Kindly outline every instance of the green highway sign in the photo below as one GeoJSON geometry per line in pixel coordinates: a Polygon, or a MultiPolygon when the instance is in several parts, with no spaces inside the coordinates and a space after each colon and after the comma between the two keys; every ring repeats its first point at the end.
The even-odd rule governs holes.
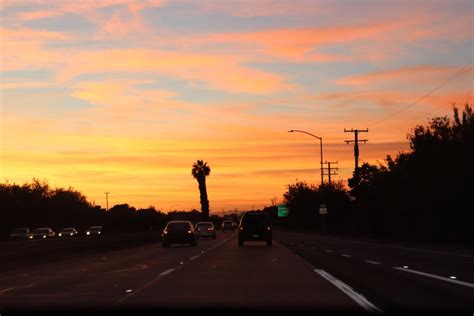
{"type": "Polygon", "coordinates": [[[278,207],[278,217],[287,217],[289,212],[285,204],[279,204],[278,207]]]}

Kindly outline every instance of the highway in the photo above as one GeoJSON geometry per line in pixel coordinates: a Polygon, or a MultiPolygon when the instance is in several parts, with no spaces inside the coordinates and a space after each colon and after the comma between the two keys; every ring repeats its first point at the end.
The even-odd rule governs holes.
{"type": "Polygon", "coordinates": [[[474,312],[474,255],[464,252],[460,253],[369,243],[297,233],[275,232],[273,248],[258,242],[248,243],[242,248],[237,246],[236,233],[220,231],[216,240],[200,239],[196,248],[181,244],[164,249],[158,242],[129,248],[76,256],[47,264],[24,265],[0,273],[0,312],[84,309],[107,309],[116,310],[150,308],[162,308],[181,309],[185,308],[234,309],[344,311],[342,312],[417,311],[474,312]],[[456,275],[456,280],[448,278],[456,275]]]}

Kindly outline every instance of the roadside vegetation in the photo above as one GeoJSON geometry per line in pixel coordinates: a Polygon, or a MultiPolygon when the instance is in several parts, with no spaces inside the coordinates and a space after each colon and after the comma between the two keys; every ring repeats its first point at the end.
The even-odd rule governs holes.
{"type": "Polygon", "coordinates": [[[381,238],[404,240],[474,243],[474,209],[472,209],[474,192],[474,117],[471,107],[466,104],[461,114],[457,107],[453,107],[453,117],[437,117],[430,120],[427,126],[418,125],[407,136],[410,146],[409,152],[401,152],[394,157],[387,156],[383,162],[376,164],[363,163],[349,180],[349,188],[345,188],[342,183],[320,186],[316,186],[303,182],[290,183],[284,196],[285,202],[289,209],[288,220],[277,219],[277,207],[266,209],[276,223],[291,228],[300,229],[321,230],[321,216],[318,211],[322,189],[328,210],[326,217],[326,228],[329,233],[352,234],[381,238]],[[348,193],[355,197],[354,202],[349,198],[348,193]]]}

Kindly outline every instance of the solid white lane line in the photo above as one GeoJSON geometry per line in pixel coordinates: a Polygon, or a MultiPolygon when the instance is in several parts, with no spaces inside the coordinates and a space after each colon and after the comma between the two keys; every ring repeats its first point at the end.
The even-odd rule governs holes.
{"type": "Polygon", "coordinates": [[[325,252],[332,253],[333,253],[333,250],[325,250],[325,252]]]}
{"type": "Polygon", "coordinates": [[[341,254],[342,257],[348,257],[348,258],[353,256],[346,254],[341,254]]]}
{"type": "Polygon", "coordinates": [[[333,276],[327,272],[321,269],[315,269],[314,271],[327,280],[347,295],[358,304],[366,310],[370,312],[382,312],[380,309],[366,299],[362,294],[358,293],[348,285],[333,276]]]}
{"type": "Polygon", "coordinates": [[[377,265],[382,263],[374,261],[368,260],[364,261],[367,263],[373,264],[377,265]]]}
{"type": "Polygon", "coordinates": [[[194,260],[200,257],[201,256],[198,255],[191,257],[190,260],[194,260]]]}
{"type": "Polygon", "coordinates": [[[408,272],[424,276],[452,283],[469,287],[474,288],[474,284],[457,280],[449,278],[423,272],[406,268],[400,267],[392,267],[397,270],[408,272]]]}
{"type": "Polygon", "coordinates": [[[175,270],[176,269],[171,268],[169,269],[168,269],[160,273],[159,276],[163,276],[167,275],[175,270]]]}

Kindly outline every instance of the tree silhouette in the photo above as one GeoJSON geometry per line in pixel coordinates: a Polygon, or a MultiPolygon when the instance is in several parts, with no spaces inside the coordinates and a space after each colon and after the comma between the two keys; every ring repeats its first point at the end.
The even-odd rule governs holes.
{"type": "Polygon", "coordinates": [[[192,167],[192,175],[198,182],[199,187],[200,195],[201,210],[203,218],[208,219],[209,217],[209,203],[207,194],[206,183],[206,178],[210,173],[210,168],[207,163],[202,160],[197,160],[192,167]]]}

